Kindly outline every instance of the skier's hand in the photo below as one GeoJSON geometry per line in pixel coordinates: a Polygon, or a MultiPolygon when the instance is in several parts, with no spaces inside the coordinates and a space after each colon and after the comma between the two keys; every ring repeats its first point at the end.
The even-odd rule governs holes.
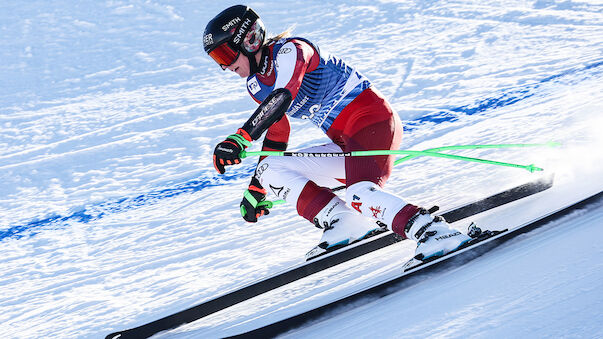
{"type": "Polygon", "coordinates": [[[254,223],[257,222],[259,217],[269,214],[269,210],[274,204],[270,201],[265,201],[266,191],[255,177],[253,177],[246,192],[245,190],[244,197],[240,204],[241,216],[248,222],[254,223]]]}
{"type": "Polygon", "coordinates": [[[214,151],[213,158],[214,165],[219,174],[225,174],[225,166],[237,164],[241,163],[240,153],[249,146],[251,145],[251,137],[243,129],[239,129],[236,134],[231,135],[217,145],[214,151]]]}

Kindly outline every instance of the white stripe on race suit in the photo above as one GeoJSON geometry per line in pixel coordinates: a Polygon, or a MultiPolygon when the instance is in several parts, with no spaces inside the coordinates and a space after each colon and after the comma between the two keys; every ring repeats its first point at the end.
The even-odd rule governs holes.
{"type": "Polygon", "coordinates": [[[274,89],[283,88],[290,82],[294,74],[296,64],[297,60],[297,51],[296,47],[293,42],[288,42],[282,46],[279,51],[276,58],[275,66],[277,78],[275,84],[274,89]]]}

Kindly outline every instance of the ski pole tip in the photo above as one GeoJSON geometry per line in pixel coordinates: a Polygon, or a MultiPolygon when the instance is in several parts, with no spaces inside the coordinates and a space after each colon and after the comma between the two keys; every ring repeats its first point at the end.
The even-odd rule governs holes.
{"type": "Polygon", "coordinates": [[[525,168],[532,173],[536,172],[537,171],[544,171],[544,169],[536,166],[533,164],[526,166],[525,168]]]}
{"type": "Polygon", "coordinates": [[[546,144],[550,147],[559,147],[563,145],[559,142],[554,141],[550,141],[546,144]]]}

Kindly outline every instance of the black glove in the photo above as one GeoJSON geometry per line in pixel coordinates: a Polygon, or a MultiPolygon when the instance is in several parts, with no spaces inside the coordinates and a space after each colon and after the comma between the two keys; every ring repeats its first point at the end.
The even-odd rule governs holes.
{"type": "Polygon", "coordinates": [[[225,166],[237,164],[241,163],[240,153],[249,146],[251,145],[251,139],[247,133],[243,130],[239,129],[236,134],[231,135],[217,145],[214,151],[213,157],[214,165],[219,174],[225,174],[225,166]]]}
{"type": "Polygon", "coordinates": [[[244,193],[244,197],[240,204],[241,215],[246,221],[254,223],[257,222],[259,217],[269,214],[269,208],[272,208],[273,204],[271,201],[265,201],[266,191],[255,177],[253,177],[248,188],[244,193]]]}

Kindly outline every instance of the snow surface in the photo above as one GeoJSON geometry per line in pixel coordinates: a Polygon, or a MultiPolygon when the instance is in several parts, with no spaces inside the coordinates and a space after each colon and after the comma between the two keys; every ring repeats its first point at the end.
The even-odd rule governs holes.
{"type": "MultiPolygon", "coordinates": [[[[0,332],[6,338],[97,338],[177,312],[232,289],[297,264],[321,236],[318,230],[297,216],[293,206],[278,206],[258,224],[246,224],[238,214],[238,204],[256,160],[249,159],[223,176],[216,175],[210,160],[214,145],[241,125],[255,108],[239,76],[222,72],[201,50],[201,34],[207,21],[233,1],[205,1],[115,0],[78,2],[33,0],[0,2],[0,263],[0,332]]],[[[251,2],[273,34],[294,24],[296,33],[343,57],[371,79],[386,96],[405,123],[404,149],[420,149],[457,144],[562,142],[561,148],[463,151],[458,154],[540,166],[555,174],[555,188],[525,200],[475,217],[476,222],[495,228],[524,221],[602,190],[603,133],[603,4],[599,1],[306,1],[302,7],[296,1],[251,2]]],[[[378,300],[368,300],[284,335],[288,337],[603,337],[602,206],[600,202],[539,228],[457,269],[440,272],[378,300]]],[[[212,338],[250,330],[342,296],[392,275],[412,252],[412,244],[403,242],[302,280],[186,326],[161,334],[157,338],[212,338]]],[[[540,176],[523,170],[420,157],[397,167],[386,187],[416,204],[438,204],[444,210],[503,190],[540,176]]],[[[293,150],[328,141],[320,131],[304,121],[295,121],[289,148],[293,150]]]]}

